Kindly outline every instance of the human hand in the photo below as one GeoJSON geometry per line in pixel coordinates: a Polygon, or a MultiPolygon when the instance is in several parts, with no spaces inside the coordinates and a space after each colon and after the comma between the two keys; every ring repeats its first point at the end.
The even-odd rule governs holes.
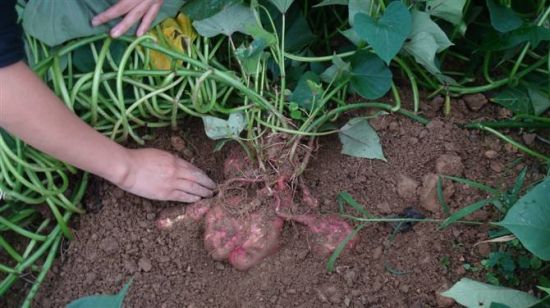
{"type": "Polygon", "coordinates": [[[142,20],[136,32],[136,36],[141,36],[146,33],[157,15],[162,5],[163,0],[119,0],[118,3],[101,13],[92,18],[92,26],[98,26],[124,15],[124,19],[111,29],[110,34],[113,38],[119,37],[125,33],[139,20],[142,20]]]}
{"type": "Polygon", "coordinates": [[[145,198],[168,201],[197,202],[203,197],[212,197],[216,185],[205,173],[190,163],[167,152],[155,149],[139,149],[135,150],[128,150],[129,166],[128,171],[117,185],[127,191],[145,198]]]}

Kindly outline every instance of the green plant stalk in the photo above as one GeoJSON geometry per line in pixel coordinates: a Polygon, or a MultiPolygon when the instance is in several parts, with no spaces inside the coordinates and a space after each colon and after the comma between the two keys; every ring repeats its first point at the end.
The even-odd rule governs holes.
{"type": "Polygon", "coordinates": [[[492,128],[478,124],[476,125],[472,125],[472,128],[475,128],[487,131],[495,135],[501,139],[513,145],[524,152],[534,157],[536,157],[547,162],[550,162],[550,157],[529,148],[507,136],[492,128]]]}
{"type": "Polygon", "coordinates": [[[416,81],[416,78],[414,74],[408,65],[402,60],[398,57],[396,57],[393,59],[407,76],[411,85],[412,92],[413,96],[413,110],[416,114],[419,110],[420,102],[419,96],[418,85],[416,81]]]}
{"type": "Polygon", "coordinates": [[[35,297],[40,286],[50,269],[52,265],[54,260],[61,241],[62,237],[59,236],[51,246],[49,252],[40,272],[28,293],[22,305],[22,308],[26,308],[31,307],[33,297],[35,297]]]}
{"type": "Polygon", "coordinates": [[[104,40],[102,48],[96,61],[95,69],[93,75],[92,89],[91,100],[91,125],[94,126],[97,124],[98,116],[97,110],[100,79],[102,72],[103,64],[110,47],[112,41],[113,40],[109,37],[104,40]]]}

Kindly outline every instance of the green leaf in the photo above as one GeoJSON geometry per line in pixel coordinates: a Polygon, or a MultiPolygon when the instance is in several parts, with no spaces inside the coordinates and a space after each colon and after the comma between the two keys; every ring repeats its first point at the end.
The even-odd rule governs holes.
{"type": "Polygon", "coordinates": [[[543,181],[525,194],[508,212],[504,220],[497,224],[509,230],[518,238],[525,248],[541,259],[546,261],[550,260],[550,207],[547,202],[550,198],[550,177],[546,177],[543,181]]]}
{"type": "Polygon", "coordinates": [[[376,132],[369,124],[367,119],[363,118],[355,118],[348,121],[341,129],[339,133],[339,138],[343,146],[341,153],[352,156],[364,158],[386,160],[383,153],[379,138],[376,132]]]}
{"type": "Polygon", "coordinates": [[[334,56],[332,60],[333,64],[329,67],[321,74],[321,78],[324,82],[329,83],[334,80],[336,80],[341,76],[349,76],[350,69],[351,67],[350,63],[343,61],[340,57],[336,56],[334,56]]]}
{"type": "Polygon", "coordinates": [[[453,214],[443,221],[439,228],[443,229],[447,227],[451,224],[477,211],[482,208],[486,205],[491,203],[494,200],[488,199],[486,200],[481,200],[471,204],[453,213],[453,214]]]}
{"type": "Polygon", "coordinates": [[[337,197],[337,200],[340,205],[344,202],[345,202],[362,215],[367,218],[375,218],[375,216],[370,213],[366,208],[352,197],[349,193],[344,191],[345,192],[341,192],[337,197]]]}
{"type": "Polygon", "coordinates": [[[246,126],[246,122],[243,113],[238,112],[236,113],[232,113],[227,120],[222,119],[211,116],[203,116],[202,118],[205,129],[206,135],[213,140],[217,140],[227,138],[237,138],[246,126]]]}
{"type": "Polygon", "coordinates": [[[239,3],[233,3],[226,7],[218,13],[210,17],[198,21],[194,21],[193,25],[198,33],[202,36],[207,37],[213,37],[222,34],[229,36],[236,32],[248,34],[248,29],[257,24],[253,10],[249,7],[239,3]]]}
{"type": "Polygon", "coordinates": [[[441,295],[452,298],[458,303],[467,307],[490,307],[492,303],[502,304],[510,307],[519,308],[529,307],[529,306],[538,302],[538,299],[525,292],[508,288],[490,285],[466,278],[462,278],[462,279],[445,292],[441,293],[441,295]]]}
{"type": "MultiPolygon", "coordinates": [[[[115,0],[90,0],[68,1],[54,1],[30,0],[27,4],[23,16],[23,25],[25,32],[45,43],[50,46],[58,45],[71,39],[79,38],[107,32],[123,19],[119,17],[106,24],[96,27],[91,26],[91,19],[96,15],[104,11],[119,1],[115,0]]],[[[182,4],[182,0],[165,0],[156,18],[153,23],[153,26],[167,17],[174,16],[182,4]]],[[[127,33],[134,34],[138,25],[134,25],[127,33]]]]}
{"type": "Polygon", "coordinates": [[[376,99],[381,97],[387,93],[391,86],[392,78],[392,73],[382,60],[375,55],[366,51],[359,51],[351,58],[351,82],[350,80],[351,87],[354,91],[363,97],[369,99],[376,99]]]}
{"type": "Polygon", "coordinates": [[[349,0],[348,7],[348,21],[351,26],[354,26],[355,16],[358,13],[362,13],[369,16],[371,15],[372,1],[373,0],[349,0]]]}
{"type": "Polygon", "coordinates": [[[354,228],[352,232],[346,236],[346,238],[340,242],[332,254],[329,258],[327,262],[327,270],[328,272],[332,272],[334,270],[334,266],[338,258],[343,251],[346,246],[357,234],[360,230],[366,226],[366,222],[354,228]]]}
{"type": "Polygon", "coordinates": [[[226,6],[232,3],[236,3],[236,0],[187,0],[182,7],[181,11],[192,20],[196,21],[204,19],[212,16],[218,13],[226,6]]]}
{"type": "Polygon", "coordinates": [[[427,2],[426,9],[429,14],[443,19],[455,25],[461,23],[463,15],[463,10],[466,0],[428,0],[427,2]]]}
{"type": "Polygon", "coordinates": [[[84,297],[71,302],[65,307],[70,308],[95,308],[99,307],[106,308],[121,308],[125,297],[132,282],[131,280],[125,284],[121,291],[115,295],[97,295],[84,297]]]}
{"type": "Polygon", "coordinates": [[[293,0],[270,0],[270,2],[274,4],[281,13],[286,13],[288,9],[292,4],[295,1],[293,0]]]}
{"type": "Polygon", "coordinates": [[[550,41],[550,29],[534,26],[525,26],[504,34],[497,35],[486,39],[481,49],[485,51],[488,50],[504,50],[512,48],[524,43],[529,42],[534,50],[542,41],[550,41]]]}
{"type": "Polygon", "coordinates": [[[413,10],[411,14],[412,18],[412,29],[409,36],[411,38],[419,34],[424,32],[432,35],[437,45],[437,52],[440,52],[444,50],[453,45],[453,44],[448,38],[444,31],[434,22],[431,19],[429,14],[417,10],[413,10]]]}
{"type": "Polygon", "coordinates": [[[359,13],[355,15],[355,23],[354,28],[359,37],[367,41],[377,55],[389,64],[401,48],[411,31],[412,21],[411,15],[406,6],[402,3],[398,1],[394,1],[387,6],[382,17],[378,21],[363,13],[359,13]]]}
{"type": "Polygon", "coordinates": [[[316,5],[312,6],[316,8],[319,7],[334,5],[348,5],[348,0],[324,0],[322,1],[316,5]]]}
{"type": "Polygon", "coordinates": [[[512,9],[497,3],[492,0],[486,0],[487,6],[489,10],[490,15],[491,25],[498,31],[504,33],[509,32],[518,28],[523,24],[523,21],[512,9]]]}
{"type": "Polygon", "coordinates": [[[311,110],[315,105],[316,100],[321,97],[321,92],[317,91],[313,88],[309,86],[310,81],[311,82],[318,84],[320,83],[320,79],[318,75],[310,71],[308,71],[302,75],[299,80],[296,87],[292,93],[290,100],[297,103],[301,107],[307,110],[311,110]]]}
{"type": "Polygon", "coordinates": [[[511,111],[515,114],[533,114],[533,108],[528,95],[524,89],[507,87],[503,91],[499,93],[495,96],[491,98],[491,101],[511,111]]]}
{"type": "Polygon", "coordinates": [[[549,107],[550,109],[550,99],[549,95],[544,93],[533,87],[529,86],[527,87],[528,95],[530,99],[534,114],[536,115],[540,115],[545,112],[549,107]]]}

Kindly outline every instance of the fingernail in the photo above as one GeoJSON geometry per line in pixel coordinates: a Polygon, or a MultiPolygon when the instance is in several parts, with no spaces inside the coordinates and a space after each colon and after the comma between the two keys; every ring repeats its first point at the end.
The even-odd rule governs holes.
{"type": "Polygon", "coordinates": [[[136,36],[141,37],[144,33],[144,31],[140,29],[136,32],[136,36]]]}
{"type": "Polygon", "coordinates": [[[112,29],[111,31],[111,35],[114,39],[115,38],[120,36],[120,30],[116,27],[112,29]]]}
{"type": "Polygon", "coordinates": [[[99,19],[98,21],[97,17],[93,17],[95,18],[92,18],[91,23],[93,27],[94,25],[94,27],[98,25],[99,23],[99,19]]]}

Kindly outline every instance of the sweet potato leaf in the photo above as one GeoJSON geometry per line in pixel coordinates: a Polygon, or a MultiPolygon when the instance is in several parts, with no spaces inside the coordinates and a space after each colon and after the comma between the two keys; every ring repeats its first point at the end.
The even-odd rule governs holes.
{"type": "Polygon", "coordinates": [[[363,97],[369,99],[376,99],[381,97],[391,88],[392,73],[382,60],[372,53],[365,51],[359,51],[351,58],[351,88],[357,93],[363,97]]]}
{"type": "Polygon", "coordinates": [[[443,19],[453,24],[458,25],[462,20],[463,14],[463,10],[466,0],[451,0],[453,1],[445,0],[428,0],[426,4],[426,9],[429,14],[443,19]]]}
{"type": "Polygon", "coordinates": [[[376,20],[369,16],[363,13],[358,13],[354,16],[355,22],[354,28],[359,37],[368,42],[376,54],[388,64],[389,64],[402,47],[405,40],[411,32],[412,20],[411,15],[406,6],[398,0],[390,3],[384,11],[383,15],[380,19],[376,20]]]}
{"type": "Polygon", "coordinates": [[[73,301],[66,306],[68,308],[94,308],[98,307],[107,308],[121,308],[125,297],[127,293],[132,281],[130,280],[121,290],[118,294],[114,295],[99,295],[87,296],[73,301]]]}
{"type": "MultiPolygon", "coordinates": [[[[118,18],[104,25],[93,27],[90,21],[96,15],[104,11],[117,2],[116,0],[91,0],[69,1],[54,1],[30,0],[27,4],[23,16],[23,27],[26,32],[50,46],[55,46],[72,39],[89,36],[101,33],[106,33],[115,25],[123,19],[118,18]]],[[[165,0],[157,17],[153,23],[153,26],[167,17],[176,15],[183,2],[180,0],[165,0]]],[[[134,34],[138,25],[134,25],[127,33],[134,34]]]]}
{"type": "Polygon", "coordinates": [[[546,261],[550,260],[550,223],[550,206],[547,204],[550,197],[550,177],[546,177],[542,182],[537,185],[520,198],[508,212],[504,219],[497,224],[509,230],[518,238],[525,248],[541,259],[546,261]]]}
{"type": "Polygon", "coordinates": [[[232,113],[227,120],[222,119],[211,116],[203,116],[202,118],[205,129],[206,134],[210,139],[217,140],[227,138],[234,138],[238,137],[243,130],[246,124],[246,121],[242,113],[232,113]]]}
{"type": "Polygon", "coordinates": [[[508,288],[487,284],[466,278],[462,278],[462,279],[445,292],[441,293],[443,296],[452,298],[458,303],[467,307],[487,307],[485,308],[494,307],[492,304],[499,304],[517,308],[526,308],[537,303],[539,299],[525,292],[508,288]]]}
{"type": "Polygon", "coordinates": [[[386,162],[380,142],[380,140],[376,132],[369,124],[367,118],[355,118],[348,121],[341,129],[339,134],[339,138],[343,146],[342,149],[342,153],[350,156],[373,159],[379,159],[386,162]]]}
{"type": "Polygon", "coordinates": [[[206,37],[213,37],[222,34],[229,36],[236,32],[248,34],[248,30],[252,26],[256,25],[256,20],[253,12],[251,8],[245,5],[238,3],[232,3],[216,14],[207,18],[193,22],[193,25],[200,35],[206,37]]]}
{"type": "Polygon", "coordinates": [[[504,33],[509,32],[518,28],[523,24],[523,21],[512,9],[497,3],[493,0],[486,0],[487,5],[490,15],[491,25],[498,31],[504,33]]]}

